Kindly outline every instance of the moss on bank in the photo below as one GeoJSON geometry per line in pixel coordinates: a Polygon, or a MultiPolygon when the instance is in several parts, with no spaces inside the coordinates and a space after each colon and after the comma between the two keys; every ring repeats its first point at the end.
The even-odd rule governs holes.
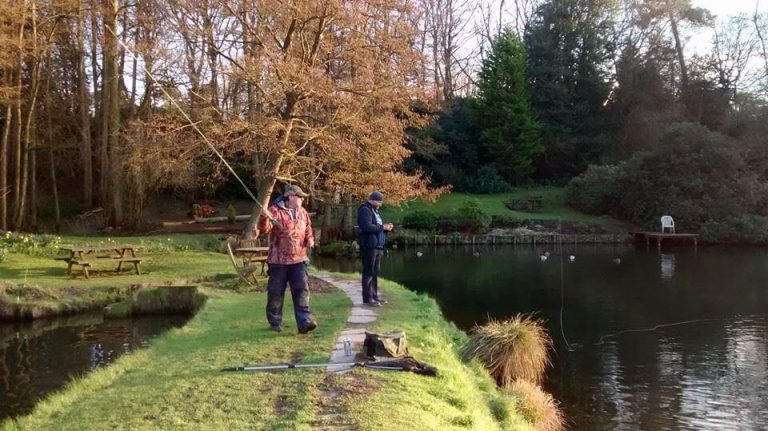
{"type": "Polygon", "coordinates": [[[401,328],[407,332],[412,355],[439,368],[442,376],[434,378],[407,373],[357,369],[345,375],[329,374],[321,369],[301,369],[268,373],[221,373],[221,367],[248,364],[312,363],[327,361],[337,335],[344,326],[351,304],[341,292],[334,290],[312,293],[312,308],[320,324],[318,331],[298,337],[288,299],[284,332],[277,334],[270,331],[264,319],[265,294],[260,292],[243,294],[211,289],[202,290],[209,300],[185,327],[171,331],[152,341],[150,348],[121,357],[112,365],[76,380],[63,391],[42,401],[30,415],[4,422],[1,429],[147,429],[170,428],[253,429],[313,429],[333,424],[348,425],[353,429],[528,429],[528,425],[516,411],[513,400],[500,392],[485,371],[476,364],[466,365],[460,361],[456,349],[466,336],[443,318],[434,300],[407,290],[393,283],[385,282],[381,284],[390,302],[378,310],[377,329],[401,328]]]}

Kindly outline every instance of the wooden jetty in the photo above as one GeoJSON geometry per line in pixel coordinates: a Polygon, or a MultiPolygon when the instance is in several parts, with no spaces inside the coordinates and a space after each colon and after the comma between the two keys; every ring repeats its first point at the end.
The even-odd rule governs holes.
{"type": "Polygon", "coordinates": [[[680,234],[672,233],[650,232],[644,231],[646,232],[632,232],[636,242],[640,242],[645,241],[648,250],[652,241],[654,241],[658,250],[662,248],[662,243],[665,239],[668,242],[692,242],[694,247],[697,248],[698,242],[698,234],[680,234]]]}

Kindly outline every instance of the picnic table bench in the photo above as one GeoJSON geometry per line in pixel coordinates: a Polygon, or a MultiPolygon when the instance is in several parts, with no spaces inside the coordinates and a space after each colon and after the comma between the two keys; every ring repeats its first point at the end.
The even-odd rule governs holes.
{"type": "Polygon", "coordinates": [[[242,256],[243,262],[245,264],[261,262],[261,272],[263,276],[266,262],[268,257],[268,253],[269,247],[263,246],[254,246],[252,247],[239,247],[234,249],[233,251],[238,254],[242,256]]]}
{"type": "Polygon", "coordinates": [[[141,275],[140,265],[143,259],[136,256],[136,251],[142,247],[129,244],[117,244],[106,246],[60,246],[60,250],[67,252],[68,256],[57,257],[55,260],[61,260],[68,263],[67,274],[72,274],[72,266],[81,266],[85,278],[89,278],[89,270],[94,262],[98,261],[103,262],[108,261],[117,262],[117,267],[116,272],[120,273],[124,263],[133,264],[136,274],[141,275]]]}

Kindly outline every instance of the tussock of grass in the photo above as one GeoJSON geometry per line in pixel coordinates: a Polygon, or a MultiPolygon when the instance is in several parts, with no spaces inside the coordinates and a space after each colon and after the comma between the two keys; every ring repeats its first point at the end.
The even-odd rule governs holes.
{"type": "Polygon", "coordinates": [[[547,333],[543,322],[530,316],[519,314],[503,321],[492,319],[484,325],[474,327],[467,343],[462,347],[461,352],[464,359],[469,360],[476,358],[483,363],[500,386],[509,387],[516,379],[522,379],[537,383],[543,378],[546,367],[550,365],[549,353],[552,343],[551,339],[547,333]]]}
{"type": "Polygon", "coordinates": [[[534,425],[534,428],[539,431],[559,431],[565,429],[565,419],[557,403],[551,395],[543,390],[536,384],[525,380],[517,380],[510,386],[510,391],[519,401],[518,407],[520,411],[527,420],[534,425]]]}

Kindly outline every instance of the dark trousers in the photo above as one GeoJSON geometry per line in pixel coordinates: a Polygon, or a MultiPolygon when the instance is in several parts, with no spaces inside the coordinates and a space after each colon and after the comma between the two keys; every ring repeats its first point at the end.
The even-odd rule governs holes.
{"type": "Polygon", "coordinates": [[[375,248],[362,248],[361,252],[363,268],[362,277],[362,292],[363,302],[368,302],[379,299],[378,290],[378,276],[380,268],[381,260],[383,253],[383,249],[375,248]]]}
{"type": "Polygon", "coordinates": [[[287,265],[269,264],[268,274],[269,278],[267,287],[268,297],[266,309],[267,319],[271,326],[280,326],[282,323],[282,315],[285,291],[288,283],[290,286],[296,322],[299,329],[303,328],[311,319],[311,313],[309,307],[309,297],[307,267],[306,263],[302,262],[295,264],[287,265]]]}

